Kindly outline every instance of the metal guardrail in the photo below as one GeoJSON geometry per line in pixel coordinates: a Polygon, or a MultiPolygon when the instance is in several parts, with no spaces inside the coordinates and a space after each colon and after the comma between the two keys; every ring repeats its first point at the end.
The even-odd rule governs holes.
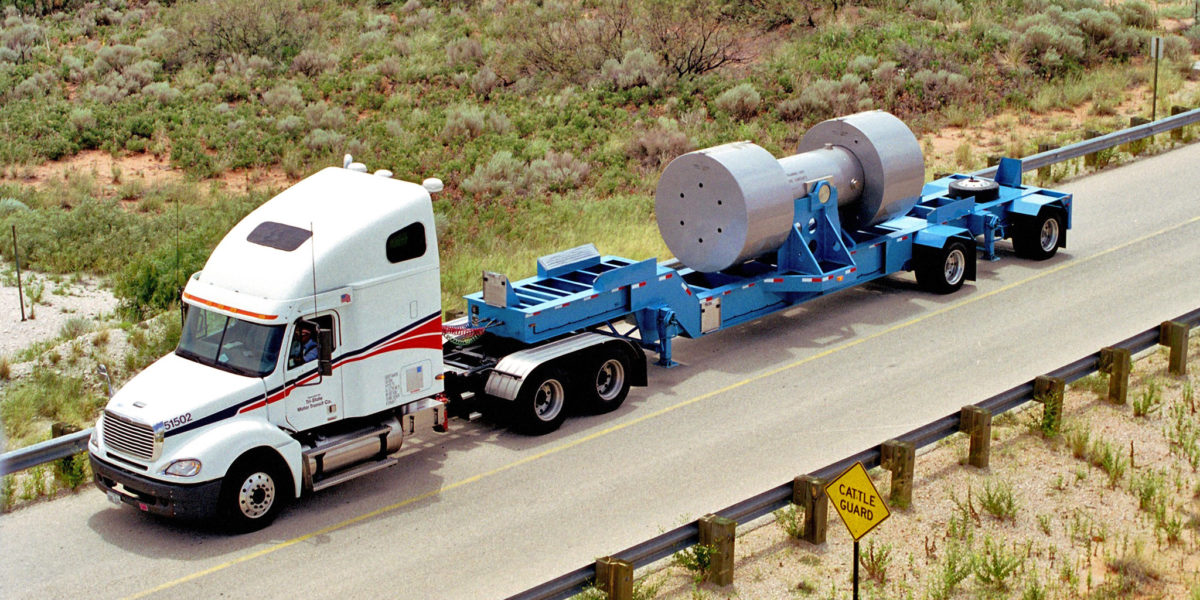
{"type": "Polygon", "coordinates": [[[89,429],[69,434],[0,455],[0,476],[7,475],[11,473],[70,456],[87,450],[87,446],[93,429],[89,429]]]}
{"type": "MultiPolygon", "coordinates": [[[[1022,172],[1026,172],[1155,135],[1200,122],[1200,109],[1194,109],[1183,113],[1060,148],[1022,158],[1022,172]]],[[[91,429],[82,432],[50,440],[36,445],[0,455],[0,476],[68,456],[78,452],[86,451],[87,439],[91,429]]],[[[987,177],[993,175],[998,167],[990,167],[970,174],[987,177]]]]}
{"type": "MultiPolygon", "coordinates": [[[[1200,109],[1194,109],[1183,113],[1129,128],[1059,148],[1021,158],[1022,172],[1026,172],[1090,154],[1113,147],[1171,131],[1200,121],[1200,109]]],[[[998,167],[993,166],[971,173],[971,175],[987,177],[993,177],[998,167]]]]}
{"type": "MultiPolygon", "coordinates": [[[[627,561],[635,567],[643,567],[700,543],[699,534],[699,521],[693,521],[649,540],[613,554],[612,558],[627,561]]],[[[713,513],[718,516],[745,523],[791,505],[795,482],[790,481],[713,513]]],[[[511,597],[506,600],[563,600],[581,592],[596,579],[595,564],[589,564],[511,597]]],[[[892,439],[912,443],[917,450],[933,444],[960,432],[961,411],[957,411],[892,439]]],[[[998,415],[1034,400],[1034,381],[1030,380],[980,402],[976,405],[998,415]]],[[[879,444],[807,474],[825,481],[831,480],[858,461],[868,469],[880,466],[881,457],[879,444]]],[[[1096,352],[1046,374],[1070,383],[1098,371],[1101,352],[1096,352]]],[[[1128,349],[1133,354],[1159,345],[1160,329],[1155,327],[1119,342],[1113,347],[1128,349]]],[[[1170,320],[1194,327],[1200,324],[1200,308],[1170,320]]]]}

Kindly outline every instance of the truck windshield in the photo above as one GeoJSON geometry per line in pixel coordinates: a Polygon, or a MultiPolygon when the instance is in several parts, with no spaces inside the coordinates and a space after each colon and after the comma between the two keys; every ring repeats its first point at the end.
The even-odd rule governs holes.
{"type": "Polygon", "coordinates": [[[226,316],[195,306],[189,306],[185,323],[176,354],[194,361],[246,376],[263,377],[274,370],[281,346],[285,325],[262,325],[226,316]]]}

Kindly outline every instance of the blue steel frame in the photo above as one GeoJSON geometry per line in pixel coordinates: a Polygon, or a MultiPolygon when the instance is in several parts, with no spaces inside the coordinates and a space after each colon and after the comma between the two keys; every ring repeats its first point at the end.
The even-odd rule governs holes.
{"type": "MultiPolygon", "coordinates": [[[[1040,216],[1044,210],[1060,211],[1066,228],[1071,228],[1071,194],[1022,185],[1020,161],[1004,158],[997,174],[998,198],[978,203],[974,197],[951,198],[949,184],[969,176],[954,175],[925,184],[921,198],[907,214],[860,231],[849,232],[841,228],[835,188],[823,181],[815,183],[807,194],[795,200],[795,220],[786,242],[775,252],[718,273],[702,273],[649,259],[640,261],[574,250],[573,260],[547,268],[540,259],[538,276],[512,283],[506,291],[506,306],[487,305],[481,291],[467,296],[470,323],[496,335],[533,345],[575,332],[606,325],[615,334],[612,322],[633,317],[638,331],[626,334],[659,355],[658,365],[673,366],[670,341],[677,336],[696,338],[868,281],[913,268],[914,247],[941,249],[953,238],[977,245],[985,258],[995,260],[995,242],[1012,236],[1015,221],[1040,216]],[[704,312],[716,310],[718,316],[705,319],[704,312]]],[[[966,277],[974,279],[973,266],[966,277]]]]}

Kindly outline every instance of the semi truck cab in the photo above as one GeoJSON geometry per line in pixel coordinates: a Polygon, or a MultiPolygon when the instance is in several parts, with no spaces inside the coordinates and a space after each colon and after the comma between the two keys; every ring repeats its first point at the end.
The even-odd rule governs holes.
{"type": "Polygon", "coordinates": [[[185,316],[179,347],[139,374],[113,396],[98,422],[90,444],[95,481],[113,501],[158,514],[188,517],[219,515],[236,530],[254,529],[268,524],[285,500],[385,466],[406,436],[444,421],[439,263],[430,193],[424,186],[368,173],[359,164],[319,171],[265,203],[236,225],[216,248],[203,269],[190,278],[182,294],[185,316]]]}

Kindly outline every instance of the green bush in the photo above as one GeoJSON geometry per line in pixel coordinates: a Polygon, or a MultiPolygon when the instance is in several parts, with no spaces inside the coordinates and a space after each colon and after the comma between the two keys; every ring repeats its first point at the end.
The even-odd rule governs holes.
{"type": "Polygon", "coordinates": [[[167,20],[179,33],[187,53],[214,65],[217,61],[238,55],[263,57],[281,65],[287,64],[305,48],[306,44],[319,30],[320,21],[306,11],[299,0],[280,0],[262,4],[237,0],[199,0],[192,2],[174,4],[167,12],[167,20]]]}
{"type": "Polygon", "coordinates": [[[748,119],[754,116],[761,102],[761,96],[750,83],[742,83],[724,92],[718,96],[715,102],[718,108],[740,119],[748,119]]]}

